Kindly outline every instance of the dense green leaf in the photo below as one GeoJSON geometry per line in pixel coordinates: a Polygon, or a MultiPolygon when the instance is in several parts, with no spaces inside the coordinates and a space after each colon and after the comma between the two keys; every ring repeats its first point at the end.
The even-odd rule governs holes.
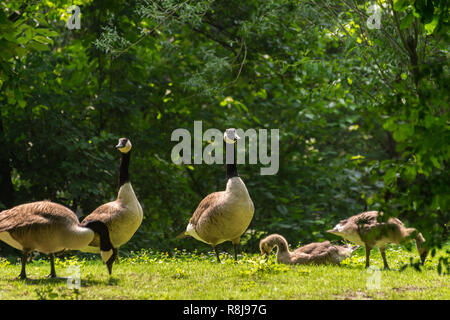
{"type": "Polygon", "coordinates": [[[130,171],[133,187],[144,209],[145,218],[141,227],[124,249],[175,247],[209,249],[196,241],[175,241],[175,236],[185,228],[190,216],[205,194],[226,189],[225,168],[220,164],[173,164],[171,158],[172,132],[179,127],[194,133],[194,121],[202,121],[203,133],[208,129],[234,127],[246,130],[279,129],[279,171],[274,175],[260,175],[264,163],[248,164],[250,149],[246,148],[246,163],[238,166],[239,174],[245,182],[255,205],[255,215],[245,239],[245,249],[257,251],[260,237],[271,232],[280,232],[292,243],[332,239],[324,231],[350,215],[366,210],[382,210],[389,215],[406,217],[403,222],[420,230],[431,247],[441,244],[448,233],[448,160],[450,156],[448,117],[448,5],[443,1],[398,0],[381,9],[381,29],[367,29],[367,14],[352,2],[327,1],[209,1],[93,1],[76,1],[82,12],[81,29],[68,29],[65,24],[72,1],[27,2],[26,15],[15,2],[4,2],[0,11],[0,139],[4,149],[0,157],[0,180],[5,191],[0,194],[0,208],[35,200],[50,199],[64,204],[84,215],[116,197],[119,154],[114,148],[118,137],[128,136],[134,145],[130,171]]]}

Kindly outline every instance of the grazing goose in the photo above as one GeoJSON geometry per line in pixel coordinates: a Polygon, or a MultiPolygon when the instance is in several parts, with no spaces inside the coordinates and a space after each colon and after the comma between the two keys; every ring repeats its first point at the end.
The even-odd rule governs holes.
{"type": "Polygon", "coordinates": [[[65,250],[78,250],[86,246],[94,239],[94,235],[99,236],[103,261],[108,265],[112,265],[113,261],[113,256],[112,246],[107,229],[104,223],[97,221],[91,221],[88,223],[80,224],[75,213],[69,209],[59,204],[48,201],[41,201],[20,205],[0,212],[0,239],[15,248],[22,251],[22,267],[19,278],[26,279],[26,273],[25,268],[27,260],[28,254],[33,251],[38,251],[46,254],[50,254],[51,268],[50,277],[56,277],[53,253],[65,250]]]}
{"type": "Polygon", "coordinates": [[[328,241],[317,243],[311,243],[301,247],[292,252],[289,251],[288,244],[285,238],[278,234],[272,234],[261,240],[259,245],[260,247],[261,254],[265,255],[269,255],[273,248],[277,246],[277,262],[287,264],[334,264],[339,265],[341,261],[351,256],[352,254],[359,246],[353,246],[348,245],[344,246],[333,245],[328,241]]]}
{"type": "Polygon", "coordinates": [[[227,166],[227,183],[225,191],[217,192],[208,195],[201,201],[190,220],[185,231],[176,237],[181,238],[189,236],[211,245],[216,253],[218,263],[220,263],[219,255],[216,246],[217,245],[226,241],[232,241],[234,248],[234,259],[237,260],[238,245],[241,237],[248,227],[254,215],[254,206],[246,187],[244,183],[237,173],[235,142],[240,138],[233,127],[225,131],[224,136],[224,142],[226,150],[227,166]]]}
{"type": "MultiPolygon", "coordinates": [[[[129,172],[129,167],[132,145],[129,139],[125,138],[120,138],[116,147],[122,153],[119,169],[119,188],[118,195],[116,200],[102,205],[96,209],[83,220],[83,224],[92,221],[101,221],[106,224],[110,234],[111,242],[113,246],[113,258],[117,258],[118,252],[118,248],[122,245],[128,242],[140,226],[143,219],[143,210],[134,192],[130,181],[129,172]]],[[[98,253],[100,245],[99,237],[95,237],[88,247],[81,250],[88,252],[98,253]]],[[[112,271],[112,264],[108,266],[110,274],[112,271]]]]}
{"type": "Polygon", "coordinates": [[[353,216],[345,220],[340,221],[332,230],[328,230],[327,232],[340,236],[350,241],[360,245],[365,246],[366,254],[366,269],[370,264],[370,252],[373,247],[378,247],[382,256],[385,269],[389,269],[385,253],[385,247],[387,243],[404,244],[415,238],[417,247],[421,260],[423,265],[429,251],[421,245],[426,241],[421,234],[414,228],[406,228],[402,222],[396,218],[390,217],[387,222],[378,222],[377,217],[383,215],[383,212],[373,211],[368,211],[353,216]]]}

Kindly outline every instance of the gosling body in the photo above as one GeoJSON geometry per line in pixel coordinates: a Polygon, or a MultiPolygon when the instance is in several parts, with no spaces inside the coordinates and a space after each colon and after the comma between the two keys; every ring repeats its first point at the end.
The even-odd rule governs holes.
{"type": "Polygon", "coordinates": [[[266,255],[270,254],[274,247],[277,247],[277,262],[285,264],[306,264],[325,265],[329,264],[338,265],[344,260],[352,255],[352,253],[360,246],[340,246],[332,244],[329,241],[312,243],[298,248],[291,252],[289,249],[288,243],[284,237],[278,234],[273,234],[268,236],[260,241],[260,248],[261,254],[266,255]]]}
{"type": "Polygon", "coordinates": [[[378,247],[382,256],[385,269],[389,269],[385,253],[385,248],[388,243],[404,244],[413,239],[415,240],[422,264],[424,262],[428,253],[427,249],[422,246],[425,240],[420,232],[414,228],[408,228],[397,218],[390,217],[387,221],[377,221],[383,216],[383,212],[375,211],[368,211],[353,216],[347,219],[341,221],[332,229],[327,232],[337,235],[354,243],[364,246],[366,251],[366,268],[370,267],[370,252],[373,247],[378,247]]]}

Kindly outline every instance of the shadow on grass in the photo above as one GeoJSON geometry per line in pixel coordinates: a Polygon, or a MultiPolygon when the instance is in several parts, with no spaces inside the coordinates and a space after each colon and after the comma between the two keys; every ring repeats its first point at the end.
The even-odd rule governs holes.
{"type": "MultiPolygon", "coordinates": [[[[57,277],[55,278],[46,278],[34,279],[32,278],[22,279],[17,278],[13,279],[7,281],[11,283],[23,282],[28,285],[38,285],[61,284],[66,284],[69,278],[63,277],[57,277]]],[[[81,287],[87,287],[100,285],[113,286],[117,285],[121,279],[111,277],[106,280],[99,280],[90,278],[86,279],[81,278],[81,287]]]]}

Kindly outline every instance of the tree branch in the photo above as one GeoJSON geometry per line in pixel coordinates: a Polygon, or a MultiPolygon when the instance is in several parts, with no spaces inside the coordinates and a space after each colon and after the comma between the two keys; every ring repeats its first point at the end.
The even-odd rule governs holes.
{"type": "Polygon", "coordinates": [[[193,171],[186,167],[185,168],[186,172],[187,171],[189,177],[190,177],[193,187],[194,191],[202,197],[200,198],[204,198],[205,196],[205,195],[202,191],[202,190],[198,184],[198,183],[194,176],[192,172],[193,171]]]}

